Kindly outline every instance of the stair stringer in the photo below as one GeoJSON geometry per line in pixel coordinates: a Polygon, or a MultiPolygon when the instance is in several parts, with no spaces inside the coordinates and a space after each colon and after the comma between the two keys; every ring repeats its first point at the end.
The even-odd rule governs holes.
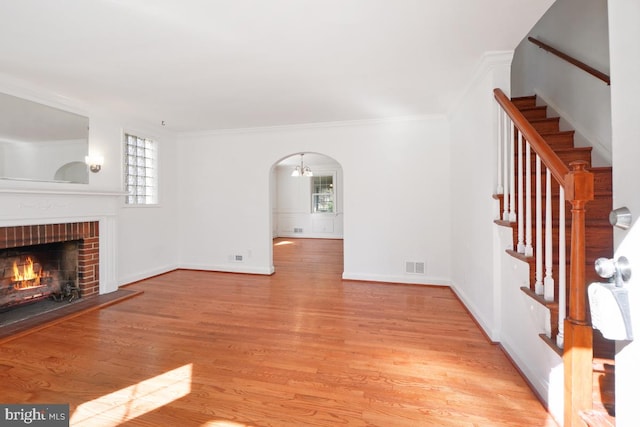
{"type": "MultiPolygon", "coordinates": [[[[562,356],[544,341],[540,339],[540,334],[546,334],[550,325],[550,310],[527,295],[520,288],[529,284],[529,264],[511,256],[503,249],[495,256],[498,272],[499,299],[505,303],[500,304],[501,329],[499,342],[529,383],[555,420],[563,420],[564,406],[564,368],[562,356]]],[[[501,248],[513,247],[513,232],[511,227],[494,224],[494,232],[501,248]]]]}

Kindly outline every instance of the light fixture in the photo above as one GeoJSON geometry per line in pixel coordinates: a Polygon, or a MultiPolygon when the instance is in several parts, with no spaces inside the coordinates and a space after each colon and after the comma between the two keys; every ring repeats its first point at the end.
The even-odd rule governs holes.
{"type": "Polygon", "coordinates": [[[85,157],[85,163],[89,166],[89,170],[94,173],[96,173],[100,171],[103,164],[104,160],[103,156],[97,155],[91,155],[85,157]]]}
{"type": "Polygon", "coordinates": [[[300,165],[296,166],[291,175],[291,176],[295,177],[304,176],[309,177],[313,176],[313,172],[311,170],[309,166],[304,166],[303,159],[304,154],[299,155],[301,156],[300,165]]]}

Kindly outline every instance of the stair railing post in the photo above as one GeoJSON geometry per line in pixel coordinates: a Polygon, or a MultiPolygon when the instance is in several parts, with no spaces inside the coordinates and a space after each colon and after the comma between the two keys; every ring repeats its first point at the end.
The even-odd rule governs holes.
{"type": "Polygon", "coordinates": [[[517,221],[518,231],[517,235],[518,239],[517,244],[517,252],[523,254],[525,253],[524,231],[525,220],[524,215],[524,194],[523,150],[523,142],[522,133],[516,129],[517,139],[518,174],[517,187],[518,204],[517,211],[517,221]]]}
{"type": "Polygon", "coordinates": [[[558,278],[558,326],[558,333],[556,337],[556,343],[559,348],[564,348],[564,320],[566,316],[566,232],[565,228],[566,224],[565,217],[565,195],[564,188],[561,184],[559,187],[559,253],[558,257],[559,261],[558,278]]]}
{"type": "Polygon", "coordinates": [[[545,252],[544,259],[545,265],[544,292],[544,297],[546,301],[554,301],[555,295],[554,296],[555,284],[553,277],[553,242],[552,233],[553,229],[552,206],[551,192],[552,186],[552,178],[550,170],[547,167],[546,172],[545,217],[545,252]]]}
{"type": "Polygon", "coordinates": [[[542,163],[539,155],[536,155],[536,207],[535,205],[536,213],[536,235],[535,254],[536,258],[535,271],[535,281],[534,292],[538,295],[543,295],[544,291],[543,280],[543,269],[542,265],[543,257],[542,218],[542,194],[541,175],[542,163]]]}
{"type": "Polygon", "coordinates": [[[504,112],[498,103],[497,105],[496,103],[497,125],[497,183],[496,194],[503,194],[502,170],[503,166],[502,161],[503,139],[503,135],[502,133],[503,129],[502,125],[504,112]]]}
{"type": "Polygon", "coordinates": [[[586,170],[587,162],[577,161],[570,164],[571,171],[565,176],[565,196],[572,206],[569,303],[569,314],[564,323],[564,350],[563,355],[565,384],[564,427],[584,426],[579,412],[591,410],[592,406],[592,393],[593,381],[592,376],[593,342],[592,329],[587,320],[587,305],[585,275],[585,261],[586,257],[585,238],[585,204],[594,198],[594,175],[586,170]]]}
{"type": "Polygon", "coordinates": [[[509,167],[509,130],[511,122],[506,112],[503,109],[502,114],[503,118],[502,123],[503,128],[502,133],[502,137],[503,171],[503,211],[502,218],[505,222],[509,220],[509,178],[510,174],[509,167]]]}
{"type": "Polygon", "coordinates": [[[516,140],[514,132],[515,130],[514,125],[511,119],[507,116],[508,128],[509,130],[508,135],[510,147],[511,149],[509,159],[510,164],[509,171],[510,178],[509,189],[509,209],[508,222],[517,222],[516,207],[516,201],[515,197],[516,189],[515,162],[515,150],[516,140]]]}
{"type": "Polygon", "coordinates": [[[528,141],[525,141],[526,145],[525,164],[526,162],[526,181],[525,185],[526,189],[526,195],[525,199],[526,207],[526,221],[525,252],[525,256],[533,256],[532,229],[532,211],[531,188],[532,183],[531,180],[531,147],[528,141]]]}

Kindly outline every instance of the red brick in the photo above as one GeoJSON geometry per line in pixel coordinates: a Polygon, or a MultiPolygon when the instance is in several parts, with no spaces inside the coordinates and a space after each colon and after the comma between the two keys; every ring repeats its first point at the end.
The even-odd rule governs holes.
{"type": "Polygon", "coordinates": [[[17,226],[16,228],[15,226],[15,239],[16,243],[21,242],[23,242],[23,228],[25,228],[21,226],[17,226]]]}
{"type": "Polygon", "coordinates": [[[7,229],[6,227],[2,227],[1,229],[0,227],[0,248],[4,248],[3,249],[7,247],[7,229]]]}

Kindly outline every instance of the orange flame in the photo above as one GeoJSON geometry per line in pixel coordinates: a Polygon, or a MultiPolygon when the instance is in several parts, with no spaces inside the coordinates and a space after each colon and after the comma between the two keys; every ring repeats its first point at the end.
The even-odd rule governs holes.
{"type": "Polygon", "coordinates": [[[27,256],[26,264],[22,266],[22,272],[20,272],[20,268],[17,265],[15,261],[13,265],[14,277],[15,282],[38,279],[41,275],[34,272],[34,264],[31,258],[27,256]]]}

